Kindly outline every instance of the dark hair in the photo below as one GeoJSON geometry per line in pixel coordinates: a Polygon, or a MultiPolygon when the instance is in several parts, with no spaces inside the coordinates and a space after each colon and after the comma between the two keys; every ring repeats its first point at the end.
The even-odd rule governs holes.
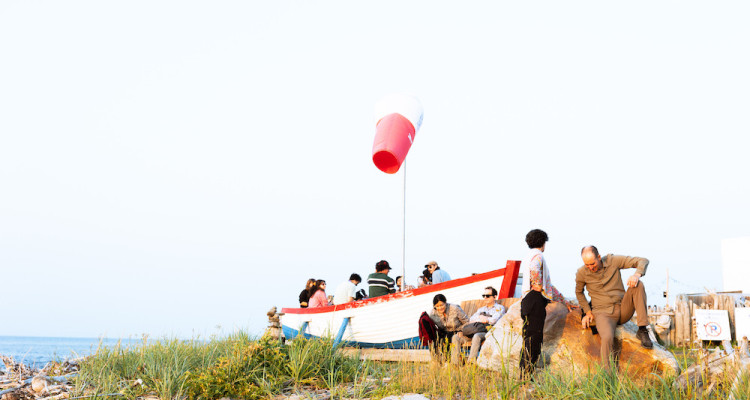
{"type": "Polygon", "coordinates": [[[309,279],[308,279],[306,284],[305,287],[307,289],[313,287],[310,285],[314,285],[316,283],[316,279],[312,278],[311,278],[309,279]]]}
{"type": "Polygon", "coordinates": [[[433,305],[436,305],[437,303],[442,301],[443,302],[447,304],[447,300],[445,296],[441,293],[437,294],[436,294],[433,299],[433,305]]]}
{"type": "Polygon", "coordinates": [[[491,290],[493,296],[497,296],[497,290],[493,287],[489,286],[484,289],[486,290],[491,290]]]}
{"type": "Polygon", "coordinates": [[[527,244],[530,249],[541,248],[549,239],[547,234],[543,231],[539,229],[533,229],[527,233],[525,240],[527,244]]]}
{"type": "Polygon", "coordinates": [[[426,268],[423,272],[422,274],[427,280],[431,282],[431,275],[432,275],[430,271],[426,268]]]}
{"type": "Polygon", "coordinates": [[[362,282],[361,276],[359,274],[353,273],[352,275],[351,273],[349,280],[351,281],[353,280],[358,282],[362,282]]]}
{"type": "Polygon", "coordinates": [[[599,256],[599,252],[597,248],[595,246],[591,245],[587,246],[584,246],[581,251],[581,254],[588,250],[591,251],[594,256],[597,257],[599,256]]]}
{"type": "Polygon", "coordinates": [[[402,276],[398,276],[395,278],[395,282],[397,282],[401,277],[402,279],[402,276]]]}
{"type": "Polygon", "coordinates": [[[376,263],[376,271],[381,271],[386,269],[390,269],[389,263],[386,260],[382,260],[376,263]]]}
{"type": "Polygon", "coordinates": [[[311,287],[309,293],[311,298],[313,294],[315,294],[318,290],[322,290],[320,286],[326,283],[325,280],[317,280],[312,288],[311,287]]]}

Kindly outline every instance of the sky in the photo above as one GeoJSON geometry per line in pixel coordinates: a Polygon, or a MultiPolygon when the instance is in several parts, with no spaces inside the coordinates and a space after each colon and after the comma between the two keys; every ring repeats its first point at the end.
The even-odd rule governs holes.
{"type": "Polygon", "coordinates": [[[260,334],[267,324],[266,310],[294,306],[307,278],[326,279],[330,293],[354,271],[365,277],[379,260],[388,259],[401,276],[404,220],[406,282],[413,284],[427,262],[434,259],[454,278],[499,268],[526,255],[525,233],[537,227],[550,235],[545,254],[553,284],[571,299],[582,246],[595,243],[601,252],[646,257],[651,263],[644,279],[650,304],[663,304],[667,281],[672,295],[722,289],[721,239],[750,236],[749,144],[750,72],[750,4],[743,1],[520,2],[352,1],[5,1],[0,2],[0,335],[126,338],[136,336],[195,338],[242,330],[260,334]],[[371,162],[376,102],[390,93],[412,93],[424,106],[424,121],[401,171],[393,175],[381,173],[371,162]]]}

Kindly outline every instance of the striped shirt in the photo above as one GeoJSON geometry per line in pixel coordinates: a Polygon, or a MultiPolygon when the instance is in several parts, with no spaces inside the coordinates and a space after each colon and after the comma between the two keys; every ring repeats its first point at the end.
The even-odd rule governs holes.
{"type": "Polygon", "coordinates": [[[391,293],[395,293],[395,281],[386,274],[377,272],[369,275],[367,280],[369,287],[369,298],[372,298],[389,294],[391,293]]]}

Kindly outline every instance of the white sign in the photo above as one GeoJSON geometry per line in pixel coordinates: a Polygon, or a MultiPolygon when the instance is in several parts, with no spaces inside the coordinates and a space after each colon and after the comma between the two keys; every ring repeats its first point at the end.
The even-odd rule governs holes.
{"type": "Polygon", "coordinates": [[[711,310],[697,309],[695,312],[697,334],[699,339],[704,340],[720,341],[725,340],[731,340],[731,335],[728,314],[728,310],[711,310]]]}
{"type": "Polygon", "coordinates": [[[735,332],[737,341],[741,340],[744,335],[750,339],[750,308],[735,308],[735,332]]]}

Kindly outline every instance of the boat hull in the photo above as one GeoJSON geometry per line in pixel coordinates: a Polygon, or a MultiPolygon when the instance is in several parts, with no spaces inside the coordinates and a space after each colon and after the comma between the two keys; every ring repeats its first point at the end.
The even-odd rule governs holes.
{"type": "Polygon", "coordinates": [[[330,337],[351,346],[367,348],[413,348],[420,347],[418,335],[418,320],[423,312],[430,312],[434,296],[439,293],[445,295],[449,303],[459,304],[463,301],[478,299],[486,286],[491,286],[498,289],[498,299],[514,296],[520,261],[508,261],[505,268],[437,284],[384,296],[337,305],[314,308],[284,308],[281,320],[284,335],[288,340],[302,334],[306,337],[330,337]]]}

